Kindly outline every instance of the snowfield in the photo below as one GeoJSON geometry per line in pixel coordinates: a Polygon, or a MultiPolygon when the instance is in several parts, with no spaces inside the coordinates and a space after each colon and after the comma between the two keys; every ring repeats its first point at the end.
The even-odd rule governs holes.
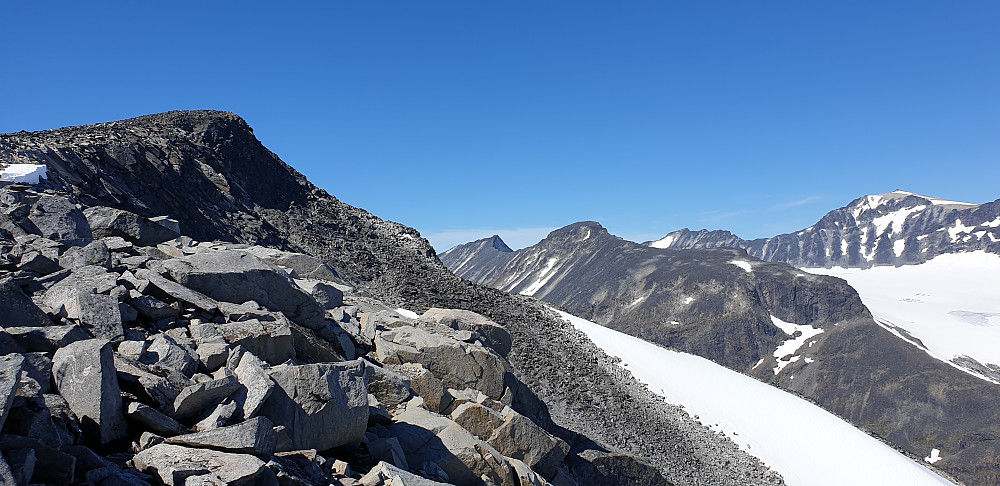
{"type": "Polygon", "coordinates": [[[940,255],[922,264],[897,267],[881,266],[867,269],[825,268],[804,268],[810,273],[836,276],[844,279],[857,290],[863,302],[878,320],[906,330],[911,335],[920,340],[932,356],[947,361],[964,354],[984,364],[1000,364],[1000,255],[979,251],[971,252],[940,255]]]}
{"type": "MultiPolygon", "coordinates": [[[[950,485],[948,481],[828,412],[804,400],[700,357],[669,350],[560,311],[562,316],[607,353],[622,359],[622,364],[639,380],[672,403],[682,404],[691,415],[697,415],[700,421],[727,435],[742,448],[781,474],[790,486],[896,485],[950,485]]],[[[929,452],[934,458],[947,456],[947,451],[929,452]]]]}

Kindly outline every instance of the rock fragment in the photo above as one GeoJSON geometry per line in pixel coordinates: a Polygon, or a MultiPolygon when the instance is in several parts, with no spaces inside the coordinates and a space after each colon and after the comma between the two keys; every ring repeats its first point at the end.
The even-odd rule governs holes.
{"type": "Polygon", "coordinates": [[[74,342],[56,351],[53,357],[52,374],[59,393],[66,401],[73,412],[80,420],[83,431],[101,443],[106,443],[124,436],[127,432],[111,343],[101,338],[74,342]]]}

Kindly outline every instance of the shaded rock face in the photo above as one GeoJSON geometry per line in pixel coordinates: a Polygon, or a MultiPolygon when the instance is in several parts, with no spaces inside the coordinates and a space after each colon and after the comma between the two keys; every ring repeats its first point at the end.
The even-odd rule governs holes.
{"type": "MultiPolygon", "coordinates": [[[[579,449],[580,444],[628,457],[652,470],[661,470],[674,484],[782,484],[759,462],[654,397],[564,323],[534,301],[474,285],[448,272],[418,232],[344,204],[313,186],[261,145],[244,121],[232,114],[215,112],[176,112],[111,123],[28,134],[0,135],[0,149],[48,165],[50,179],[43,186],[81,212],[99,206],[127,211],[152,221],[169,216],[185,236],[154,246],[143,246],[136,235],[104,237],[111,255],[109,268],[90,264],[65,275],[58,263],[67,247],[86,245],[85,218],[47,241],[29,217],[32,201],[0,222],[4,232],[32,238],[32,243],[0,243],[5,252],[0,271],[23,271],[18,284],[38,303],[65,280],[62,290],[112,296],[120,302],[124,340],[115,344],[114,362],[124,402],[143,404],[198,432],[238,426],[257,416],[273,417],[246,404],[254,399],[270,402],[279,390],[276,382],[269,397],[250,393],[268,388],[237,373],[237,387],[228,395],[199,401],[199,413],[174,414],[178,398],[184,402],[210,389],[229,391],[229,380],[243,360],[229,360],[219,368],[217,342],[196,329],[209,322],[233,351],[250,343],[244,339],[226,340],[226,326],[257,322],[267,332],[258,340],[291,342],[287,366],[259,358],[261,370],[275,383],[277,368],[323,365],[312,351],[322,340],[338,339],[337,350],[351,349],[372,359],[374,341],[391,328],[374,326],[361,333],[363,317],[402,306],[419,312],[431,307],[471,310],[504,328],[511,337],[504,393],[497,401],[480,391],[454,390],[459,396],[482,395],[489,407],[509,407],[579,449]],[[283,278],[325,280],[344,292],[342,308],[329,291],[323,328],[282,315],[284,302],[226,302],[181,284],[164,266],[164,261],[229,249],[250,254],[278,266],[283,278]],[[199,359],[194,375],[138,360],[157,336],[164,333],[185,349],[192,340],[199,359]],[[612,410],[603,410],[607,403],[621,404],[612,410]],[[731,457],[745,458],[734,466],[731,457]],[[288,334],[270,332],[284,327],[288,334]],[[227,387],[205,386],[225,382],[227,387]]],[[[384,389],[365,390],[391,399],[386,406],[365,397],[366,409],[375,411],[358,448],[280,452],[261,460],[283,484],[352,483],[375,465],[366,450],[399,460],[385,420],[422,405],[422,397],[403,398],[402,382],[389,393],[384,389]],[[339,459],[351,463],[352,471],[327,465],[339,459]]],[[[228,464],[241,464],[230,482],[270,484],[271,478],[252,461],[216,456],[229,452],[166,443],[138,419],[131,419],[128,439],[105,445],[118,453],[146,454],[132,462],[150,475],[113,463],[115,481],[166,482],[185,479],[189,482],[220,482],[228,464]],[[197,470],[159,456],[188,457],[197,470]]],[[[409,320],[404,324],[486,349],[503,349],[502,336],[409,320]]],[[[490,453],[487,464],[500,477],[530,485],[542,482],[521,460],[490,453]]],[[[44,309],[52,319],[79,320],[54,292],[44,309]]],[[[431,460],[407,470],[431,480],[441,479],[442,467],[431,460]]],[[[589,484],[586,474],[574,476],[567,459],[558,471],[563,484],[589,484]]],[[[293,438],[285,424],[275,426],[277,451],[293,448],[293,438]]],[[[72,430],[69,407],[50,405],[51,415],[72,430]]],[[[75,467],[80,476],[111,465],[75,467]]],[[[287,396],[292,401],[310,402],[305,396],[287,396]]],[[[83,438],[85,449],[96,444],[83,438]]]]}
{"type": "Polygon", "coordinates": [[[53,378],[59,392],[66,400],[74,414],[81,420],[81,425],[85,431],[95,436],[100,443],[106,443],[124,436],[127,428],[124,419],[120,388],[118,384],[111,344],[105,340],[95,339],[74,342],[56,351],[53,358],[53,378]]]}
{"type": "Polygon", "coordinates": [[[649,243],[659,248],[700,249],[724,247],[745,249],[751,256],[767,261],[788,263],[800,267],[831,267],[835,266],[865,268],[877,265],[892,265],[919,264],[941,254],[979,250],[1000,254],[1000,200],[978,205],[948,201],[898,190],[890,193],[864,196],[853,201],[845,207],[830,212],[814,225],[801,231],[753,240],[744,240],[726,231],[692,231],[685,229],[669,233],[663,239],[649,243]]]}

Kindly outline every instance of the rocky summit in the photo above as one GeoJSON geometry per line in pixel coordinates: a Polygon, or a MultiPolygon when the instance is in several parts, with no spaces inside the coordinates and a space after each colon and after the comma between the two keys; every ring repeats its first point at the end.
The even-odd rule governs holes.
{"type": "Polygon", "coordinates": [[[678,408],[663,402],[539,301],[473,284],[450,273],[416,231],[345,204],[310,183],[261,144],[244,121],[230,112],[171,112],[104,124],[0,136],[0,150],[14,163],[45,165],[47,177],[36,184],[3,184],[0,193],[0,484],[197,485],[615,485],[784,484],[780,476],[678,408]]]}

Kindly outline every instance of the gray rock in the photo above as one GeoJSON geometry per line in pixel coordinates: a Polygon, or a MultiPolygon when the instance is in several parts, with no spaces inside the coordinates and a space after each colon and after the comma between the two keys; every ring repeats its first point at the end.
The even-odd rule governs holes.
{"type": "Polygon", "coordinates": [[[0,450],[5,451],[29,449],[33,450],[35,462],[31,482],[35,484],[58,485],[68,485],[73,482],[77,462],[76,457],[56,449],[38,441],[28,438],[9,435],[2,435],[0,439],[0,450]]]}
{"type": "Polygon", "coordinates": [[[52,320],[16,285],[11,281],[2,281],[0,285],[0,327],[33,327],[48,326],[53,324],[52,320]]]}
{"type": "Polygon", "coordinates": [[[45,292],[41,304],[42,309],[56,316],[74,319],[80,319],[83,313],[78,296],[88,294],[107,294],[117,286],[118,275],[108,272],[106,268],[90,265],[73,270],[71,274],[56,283],[45,292]]]}
{"type": "Polygon", "coordinates": [[[165,334],[159,334],[154,337],[149,345],[140,357],[139,361],[144,364],[155,365],[175,370],[190,378],[198,369],[198,359],[195,351],[179,344],[175,339],[165,334]]]}
{"type": "Polygon", "coordinates": [[[242,423],[203,432],[199,432],[167,438],[165,443],[233,452],[269,456],[275,451],[276,437],[271,421],[264,417],[256,417],[242,423]]]}
{"type": "Polygon", "coordinates": [[[402,326],[382,332],[375,339],[376,355],[381,362],[394,364],[411,363],[419,363],[423,365],[449,387],[460,389],[469,388],[478,389],[495,400],[503,396],[505,375],[510,369],[509,364],[491,349],[475,344],[470,344],[409,326],[402,326]]]}
{"type": "Polygon", "coordinates": [[[12,472],[13,484],[20,486],[25,486],[29,484],[34,472],[36,464],[36,455],[34,450],[29,448],[24,448],[20,449],[14,449],[6,451],[3,455],[12,472]]]}
{"type": "Polygon", "coordinates": [[[218,342],[205,342],[198,345],[196,349],[198,359],[201,364],[202,369],[208,372],[214,371],[223,366],[226,362],[231,345],[221,340],[218,342]]]}
{"type": "Polygon", "coordinates": [[[408,471],[410,467],[401,446],[395,437],[389,437],[387,438],[380,438],[367,441],[367,448],[372,460],[383,461],[408,471]]]}
{"type": "Polygon", "coordinates": [[[115,354],[115,366],[119,381],[132,392],[142,396],[147,396],[158,404],[162,411],[172,411],[176,399],[182,390],[193,382],[179,372],[165,368],[148,366],[120,354],[115,354]]]}
{"type": "Polygon", "coordinates": [[[129,304],[137,311],[139,316],[154,322],[168,318],[175,319],[179,317],[179,313],[178,309],[152,296],[144,295],[129,299],[129,304]]]}
{"type": "Polygon", "coordinates": [[[291,269],[302,278],[339,282],[339,278],[334,270],[320,259],[300,253],[287,252],[258,246],[254,246],[243,250],[275,265],[291,269]]]}
{"type": "Polygon", "coordinates": [[[270,364],[280,364],[295,356],[295,346],[289,325],[278,322],[262,322],[256,319],[251,319],[246,321],[221,324],[215,326],[226,342],[234,346],[240,345],[270,364]]]}
{"type": "Polygon", "coordinates": [[[350,334],[339,324],[328,320],[326,326],[317,332],[320,336],[328,342],[334,345],[338,352],[348,360],[357,358],[357,351],[350,334]]]}
{"type": "Polygon", "coordinates": [[[138,360],[147,347],[149,343],[146,341],[127,340],[118,343],[117,349],[117,353],[132,359],[138,360]]]}
{"type": "Polygon", "coordinates": [[[122,317],[118,300],[114,297],[109,295],[80,293],[75,295],[76,305],[79,310],[79,318],[80,324],[91,332],[95,337],[117,342],[123,340],[124,336],[122,324],[122,317]]]}
{"type": "Polygon", "coordinates": [[[530,467],[544,477],[549,478],[553,477],[563,460],[569,452],[570,446],[560,439],[549,434],[543,429],[524,416],[519,414],[508,407],[503,411],[504,421],[487,440],[489,444],[506,456],[524,461],[530,467]]]}
{"type": "Polygon", "coordinates": [[[86,208],[83,212],[88,222],[95,238],[112,237],[120,237],[141,246],[154,246],[158,244],[175,238],[179,236],[178,232],[167,227],[125,210],[100,206],[86,208]]]}
{"type": "Polygon", "coordinates": [[[13,340],[26,351],[52,352],[73,342],[92,338],[93,336],[81,326],[73,324],[74,325],[38,327],[11,327],[4,329],[13,340]]]}
{"type": "Polygon", "coordinates": [[[172,418],[151,407],[137,402],[129,403],[127,410],[127,418],[132,421],[140,425],[143,429],[147,429],[160,435],[169,437],[184,434],[188,432],[187,428],[182,425],[172,418]]]}
{"type": "Polygon", "coordinates": [[[74,269],[89,265],[94,265],[106,268],[110,268],[111,262],[111,253],[105,242],[101,240],[96,240],[82,247],[73,247],[69,249],[59,257],[59,266],[66,269],[74,269]]]}
{"type": "Polygon", "coordinates": [[[218,405],[209,413],[198,421],[194,426],[194,430],[200,432],[217,429],[235,421],[239,410],[239,403],[231,397],[226,399],[218,405]]]}
{"type": "Polygon", "coordinates": [[[367,389],[369,393],[374,395],[379,402],[381,404],[390,410],[394,409],[409,399],[413,394],[408,376],[391,370],[370,364],[366,367],[368,388],[367,389]]]}
{"type": "Polygon", "coordinates": [[[527,464],[520,460],[508,457],[507,460],[513,471],[515,478],[520,486],[550,486],[550,483],[546,481],[544,477],[530,468],[527,464]]]}
{"type": "Polygon", "coordinates": [[[455,484],[483,484],[483,480],[488,480],[499,486],[517,486],[509,464],[501,453],[450,419],[416,407],[408,407],[406,411],[396,416],[395,421],[389,428],[390,433],[397,438],[405,453],[407,460],[413,469],[422,470],[429,464],[434,464],[446,473],[449,481],[455,484]]]}
{"type": "MultiPolygon", "coordinates": [[[[24,361],[23,375],[29,377],[39,384],[39,394],[46,394],[50,392],[51,384],[51,374],[52,364],[51,360],[45,353],[39,352],[31,352],[22,354],[24,361]]],[[[0,428],[2,428],[2,422],[0,422],[0,428]]]]}
{"type": "Polygon", "coordinates": [[[112,346],[107,340],[93,339],[74,342],[56,351],[53,358],[53,377],[57,388],[73,412],[80,420],[85,433],[92,436],[101,443],[106,443],[124,436],[128,430],[124,419],[120,390],[116,373],[112,346]]]}
{"type": "Polygon", "coordinates": [[[407,363],[400,365],[387,365],[391,370],[408,377],[412,391],[423,398],[427,408],[436,413],[441,413],[450,406],[453,399],[449,393],[446,386],[433,374],[422,365],[418,363],[407,363]]]}
{"type": "Polygon", "coordinates": [[[203,449],[196,449],[170,444],[159,444],[136,454],[133,460],[136,469],[154,476],[167,486],[182,486],[196,484],[221,484],[233,486],[274,486],[278,484],[273,474],[260,459],[248,454],[239,454],[203,449]]]}
{"type": "Polygon", "coordinates": [[[197,416],[209,407],[214,406],[239,389],[240,385],[235,377],[230,376],[213,380],[208,382],[192,384],[183,389],[174,401],[174,411],[173,416],[179,420],[183,420],[197,416]]]}
{"type": "Polygon", "coordinates": [[[368,402],[365,378],[365,363],[359,360],[349,362],[295,366],[283,365],[271,369],[268,374],[277,385],[259,413],[268,417],[274,423],[285,427],[292,441],[292,449],[315,449],[320,451],[343,446],[352,446],[361,440],[367,427],[368,415],[368,402]]]}
{"type": "Polygon", "coordinates": [[[215,312],[218,308],[218,302],[206,295],[165,278],[154,272],[144,269],[136,270],[136,277],[149,281],[151,285],[157,288],[174,299],[191,304],[204,311],[211,313],[215,312]]]}
{"type": "Polygon", "coordinates": [[[297,287],[275,267],[252,255],[233,251],[217,251],[192,255],[164,262],[164,267],[174,280],[190,288],[206,294],[217,300],[229,302],[245,302],[251,299],[270,309],[282,312],[292,321],[312,329],[319,329],[325,326],[324,312],[313,298],[297,287]]]}
{"type": "Polygon", "coordinates": [[[458,424],[482,440],[487,441],[492,437],[496,430],[500,428],[505,422],[504,416],[490,408],[484,406],[477,403],[468,402],[458,406],[450,415],[450,418],[458,424]]]}
{"type": "Polygon", "coordinates": [[[475,332],[484,337],[490,347],[503,357],[507,357],[512,347],[512,339],[509,333],[500,325],[477,313],[468,310],[432,308],[426,311],[419,320],[442,324],[457,330],[465,330],[475,332]]]}
{"type": "Polygon", "coordinates": [[[6,420],[14,398],[21,375],[24,369],[24,358],[18,354],[10,354],[0,358],[0,428],[2,428],[6,420]]]}
{"type": "Polygon", "coordinates": [[[238,358],[238,363],[232,370],[242,388],[234,394],[234,399],[239,406],[240,411],[239,416],[244,419],[248,419],[257,415],[263,405],[273,391],[275,384],[266,371],[260,359],[248,352],[244,352],[238,358]]]}
{"type": "Polygon", "coordinates": [[[92,232],[85,216],[77,207],[66,198],[52,195],[42,195],[32,206],[28,219],[38,230],[40,235],[46,238],[59,241],[75,242],[85,240],[89,240],[93,238],[92,232]]]}
{"type": "Polygon", "coordinates": [[[275,472],[279,482],[283,486],[294,486],[335,485],[341,482],[329,475],[323,465],[323,458],[317,455],[315,450],[280,452],[274,455],[267,465],[275,472]]]}
{"type": "Polygon", "coordinates": [[[36,273],[40,275],[47,275],[61,270],[62,268],[57,261],[58,259],[46,255],[41,252],[32,250],[22,254],[19,261],[18,269],[36,273]]]}
{"type": "Polygon", "coordinates": [[[323,309],[334,309],[343,306],[343,292],[337,288],[321,281],[308,279],[296,279],[294,281],[297,286],[312,296],[323,309]]]}
{"type": "Polygon", "coordinates": [[[380,462],[365,475],[360,480],[359,484],[363,486],[444,486],[448,484],[435,481],[410,473],[393,465],[383,461],[380,462]]]}

